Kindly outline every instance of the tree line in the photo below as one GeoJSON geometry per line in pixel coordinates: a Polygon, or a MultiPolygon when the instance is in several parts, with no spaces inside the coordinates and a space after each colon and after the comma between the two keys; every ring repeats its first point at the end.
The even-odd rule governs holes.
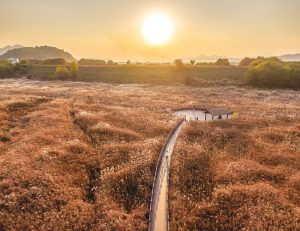
{"type": "MultiPolygon", "coordinates": [[[[195,66],[193,65],[200,66],[219,66],[217,67],[224,66],[231,66],[229,61],[228,59],[224,59],[220,58],[215,62],[197,62],[196,64],[196,60],[190,60],[189,64],[187,65],[191,66],[195,66]]],[[[173,63],[176,65],[174,66],[181,68],[187,66],[183,61],[182,59],[175,59],[173,63]]]]}
{"type": "Polygon", "coordinates": [[[27,74],[29,70],[28,69],[28,65],[25,63],[21,61],[20,63],[13,64],[6,60],[0,60],[0,79],[3,78],[9,78],[18,75],[22,75],[27,74]]]}
{"type": "Polygon", "coordinates": [[[257,87],[268,88],[281,88],[300,89],[300,63],[294,62],[285,62],[269,59],[262,62],[258,65],[254,67],[248,69],[245,75],[245,79],[247,84],[257,87]]]}

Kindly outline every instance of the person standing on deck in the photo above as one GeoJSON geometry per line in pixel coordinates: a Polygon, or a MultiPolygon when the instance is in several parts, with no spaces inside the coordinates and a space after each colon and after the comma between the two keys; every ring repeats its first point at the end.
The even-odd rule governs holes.
{"type": "Polygon", "coordinates": [[[166,160],[167,159],[168,159],[169,154],[167,150],[165,153],[166,160]]]}

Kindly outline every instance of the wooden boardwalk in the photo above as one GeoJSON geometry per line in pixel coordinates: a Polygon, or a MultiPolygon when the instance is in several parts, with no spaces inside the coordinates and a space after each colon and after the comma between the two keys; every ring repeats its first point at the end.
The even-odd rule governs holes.
{"type": "Polygon", "coordinates": [[[172,153],[175,142],[180,131],[184,124],[184,121],[176,130],[169,140],[167,144],[167,149],[169,153],[169,157],[167,159],[164,155],[162,159],[161,158],[161,163],[156,176],[153,191],[151,209],[149,228],[149,230],[154,231],[152,230],[159,231],[168,231],[168,184],[169,166],[172,153]]]}
{"type": "MultiPolygon", "coordinates": [[[[160,163],[154,180],[154,184],[152,198],[152,202],[150,206],[151,209],[150,214],[149,231],[168,231],[169,229],[168,224],[169,226],[168,219],[169,214],[168,207],[168,185],[169,169],[170,161],[172,156],[173,148],[177,139],[177,137],[182,127],[184,126],[185,122],[183,122],[175,131],[168,141],[167,145],[167,149],[169,153],[169,157],[167,159],[164,155],[160,160],[160,163]]],[[[206,119],[205,116],[204,111],[200,110],[182,110],[174,113],[181,116],[185,116],[186,120],[195,120],[196,118],[200,121],[209,120],[213,119],[211,115],[207,115],[206,119]]]]}

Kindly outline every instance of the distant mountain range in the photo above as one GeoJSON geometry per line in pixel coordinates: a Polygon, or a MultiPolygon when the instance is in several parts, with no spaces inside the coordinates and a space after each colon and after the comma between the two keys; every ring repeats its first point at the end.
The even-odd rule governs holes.
{"type": "Polygon", "coordinates": [[[11,46],[9,45],[3,48],[0,48],[0,55],[4,54],[8,51],[16,48],[21,48],[24,46],[20,45],[16,44],[18,45],[11,46]]]}
{"type": "MultiPolygon", "coordinates": [[[[75,58],[69,53],[55,47],[46,46],[26,47],[17,44],[13,46],[7,46],[3,48],[0,48],[0,59],[5,59],[14,58],[18,59],[27,58],[44,60],[47,59],[60,58],[64,58],[67,62],[75,61],[75,58]]],[[[228,59],[232,63],[237,63],[241,61],[244,57],[235,58],[224,56],[213,55],[209,56],[202,54],[195,57],[182,58],[184,62],[190,62],[190,60],[196,60],[196,62],[215,62],[220,58],[224,59],[228,59]]],[[[300,53],[296,54],[288,54],[279,56],[275,56],[284,61],[300,61],[300,53]]],[[[252,58],[257,58],[255,57],[249,57],[252,58]]]]}
{"type": "Polygon", "coordinates": [[[200,55],[199,55],[195,57],[184,58],[183,61],[185,62],[189,62],[191,60],[196,60],[196,62],[215,62],[219,59],[221,58],[224,59],[228,59],[230,63],[231,62],[239,62],[244,58],[232,58],[224,56],[213,55],[209,56],[202,54],[200,55]]]}
{"type": "MultiPolygon", "coordinates": [[[[239,62],[245,57],[239,58],[233,58],[224,56],[220,56],[216,55],[209,56],[202,54],[195,57],[184,58],[183,60],[184,62],[188,62],[191,60],[196,60],[196,62],[215,62],[219,59],[221,58],[224,59],[228,59],[230,63],[235,62],[239,62]]],[[[283,61],[300,61],[300,53],[296,54],[288,54],[279,56],[275,56],[277,57],[283,61]]],[[[257,58],[255,57],[249,57],[252,58],[257,58]]]]}
{"type": "Polygon", "coordinates": [[[288,54],[280,56],[277,56],[278,58],[284,61],[300,61],[300,53],[296,54],[288,54]]]}
{"type": "Polygon", "coordinates": [[[2,55],[0,55],[0,59],[3,59],[16,58],[20,60],[23,58],[32,59],[37,59],[41,60],[57,58],[62,58],[69,62],[77,60],[69,53],[64,51],[64,50],[53,47],[47,46],[37,46],[35,47],[24,47],[11,49],[2,55]]]}

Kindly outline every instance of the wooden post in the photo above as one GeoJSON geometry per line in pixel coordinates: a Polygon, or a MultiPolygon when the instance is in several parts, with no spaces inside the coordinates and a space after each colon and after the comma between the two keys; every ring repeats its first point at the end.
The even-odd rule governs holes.
{"type": "Polygon", "coordinates": [[[228,113],[227,115],[227,120],[228,118],[228,113]]]}
{"type": "Polygon", "coordinates": [[[212,120],[214,120],[214,116],[212,116],[212,120]]]}
{"type": "Polygon", "coordinates": [[[205,112],[205,122],[206,120],[207,112],[206,114],[205,112]]]}

